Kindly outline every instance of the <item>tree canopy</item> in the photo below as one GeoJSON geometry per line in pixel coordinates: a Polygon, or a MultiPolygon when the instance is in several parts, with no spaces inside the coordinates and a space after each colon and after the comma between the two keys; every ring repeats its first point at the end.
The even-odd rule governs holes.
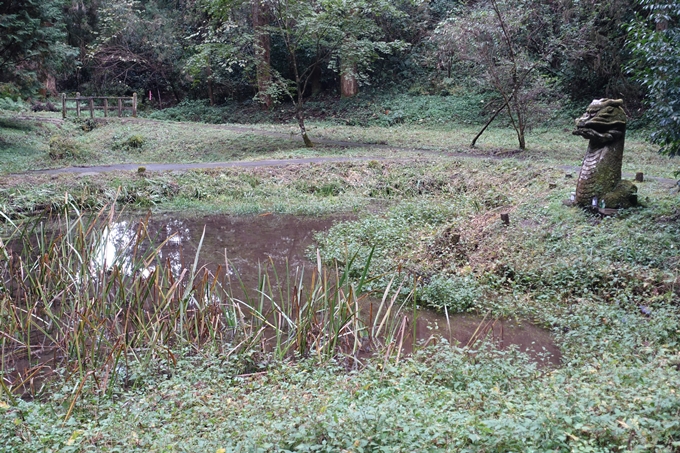
{"type": "Polygon", "coordinates": [[[647,114],[653,124],[652,141],[661,146],[661,152],[673,156],[680,154],[680,0],[639,0],[643,11],[629,28],[629,46],[634,56],[631,65],[632,74],[646,89],[648,93],[647,101],[649,106],[647,114]]]}
{"type": "Polygon", "coordinates": [[[56,0],[0,0],[0,82],[11,83],[24,92],[35,91],[38,87],[37,83],[60,69],[65,59],[74,54],[74,49],[66,43],[65,25],[62,8],[63,2],[56,0]]]}

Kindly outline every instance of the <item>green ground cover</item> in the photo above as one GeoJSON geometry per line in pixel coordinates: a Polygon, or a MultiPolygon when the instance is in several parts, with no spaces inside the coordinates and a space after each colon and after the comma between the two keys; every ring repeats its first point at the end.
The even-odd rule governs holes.
{"type": "MultiPolygon", "coordinates": [[[[238,169],[219,169],[151,173],[121,172],[80,177],[61,175],[4,176],[0,190],[0,211],[19,225],[26,216],[75,208],[96,211],[115,201],[129,209],[205,213],[258,214],[271,212],[316,215],[353,211],[358,219],[340,223],[316,238],[322,260],[330,269],[337,265],[365,290],[380,293],[393,281],[404,280],[409,288],[416,282],[418,304],[485,315],[518,317],[550,329],[563,354],[561,367],[539,368],[519,351],[496,352],[485,347],[450,347],[443,338],[412,356],[399,358],[382,350],[378,358],[352,370],[340,354],[293,359],[267,354],[253,346],[230,353],[235,345],[199,341],[187,334],[153,355],[149,344],[129,351],[125,372],[104,385],[105,371],[84,360],[82,372],[66,372],[32,401],[0,395],[0,451],[556,451],[599,452],[622,451],[678,451],[680,440],[680,252],[680,194],[668,182],[648,181],[638,184],[642,206],[606,219],[561,204],[576,185],[561,165],[577,165],[586,143],[556,128],[532,133],[541,140],[529,141],[528,159],[480,159],[427,155],[399,161],[384,160],[238,169]],[[500,222],[499,213],[510,213],[510,226],[500,222]]],[[[451,132],[440,126],[351,127],[321,122],[312,125],[312,136],[427,147],[451,150],[464,147],[460,127],[451,132]]],[[[644,171],[649,175],[669,177],[673,168],[633,133],[627,147],[625,171],[644,171]]],[[[152,140],[195,143],[182,135],[183,125],[154,136],[152,130],[130,125],[130,135],[147,135],[142,154],[152,140]]],[[[481,151],[502,153],[513,150],[511,132],[500,129],[490,134],[481,151]]],[[[3,322],[9,322],[13,301],[7,284],[1,294],[3,322]]],[[[73,137],[89,150],[91,133],[114,134],[107,126],[73,137]]],[[[192,125],[205,140],[221,140],[218,130],[192,125]]],[[[247,137],[240,159],[257,150],[260,137],[247,137]]],[[[371,155],[380,149],[323,150],[371,155]]],[[[269,125],[266,130],[285,131],[287,126],[269,125]]],[[[5,221],[4,240],[11,228],[5,221]]]]}

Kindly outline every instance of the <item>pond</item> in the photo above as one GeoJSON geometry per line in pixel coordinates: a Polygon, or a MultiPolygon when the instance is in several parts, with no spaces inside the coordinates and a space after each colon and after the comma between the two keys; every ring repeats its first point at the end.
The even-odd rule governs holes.
{"type": "Polygon", "coordinates": [[[63,365],[82,376],[99,376],[105,387],[126,358],[144,353],[149,358],[172,354],[171,349],[178,344],[215,348],[226,354],[257,351],[274,353],[275,358],[318,355],[329,358],[341,354],[352,368],[378,351],[401,358],[412,352],[413,345],[445,339],[455,345],[477,347],[478,341],[497,349],[517,348],[540,366],[558,366],[562,357],[549,332],[527,322],[464,314],[450,316],[421,307],[415,312],[406,304],[403,310],[396,293],[386,295],[360,294],[328,268],[318,274],[318,263],[311,261],[315,233],[328,230],[334,223],[354,219],[351,215],[321,218],[269,214],[253,216],[218,215],[194,217],[171,214],[109,218],[101,213],[95,220],[62,219],[54,224],[39,222],[21,235],[23,240],[5,241],[10,258],[0,268],[6,313],[0,345],[0,372],[13,389],[37,394],[45,377],[63,365]]]}
{"type": "MultiPolygon", "coordinates": [[[[200,265],[213,270],[219,265],[224,266],[227,259],[229,272],[232,277],[233,292],[243,297],[241,286],[254,293],[264,268],[283,280],[287,274],[298,277],[292,279],[295,283],[304,272],[307,285],[317,265],[308,258],[315,233],[328,230],[334,223],[354,218],[350,216],[314,217],[267,214],[255,216],[216,215],[200,217],[185,217],[175,214],[159,214],[149,219],[147,226],[150,237],[155,237],[155,242],[168,241],[159,253],[163,260],[169,260],[175,270],[191,266],[200,243],[200,265]]],[[[541,365],[559,365],[562,356],[548,331],[526,322],[464,314],[451,315],[448,319],[443,313],[421,307],[417,314],[416,329],[417,341],[426,341],[433,336],[440,336],[452,343],[458,343],[462,346],[471,345],[477,340],[491,341],[497,348],[504,349],[513,346],[526,353],[541,365]]],[[[135,228],[128,220],[117,223],[112,237],[118,237],[114,242],[121,243],[121,238],[135,228]]],[[[412,321],[409,317],[408,334],[403,342],[404,353],[409,353],[412,342],[412,321]]],[[[362,302],[362,311],[368,311],[368,304],[379,305],[376,299],[367,299],[362,302]]]]}

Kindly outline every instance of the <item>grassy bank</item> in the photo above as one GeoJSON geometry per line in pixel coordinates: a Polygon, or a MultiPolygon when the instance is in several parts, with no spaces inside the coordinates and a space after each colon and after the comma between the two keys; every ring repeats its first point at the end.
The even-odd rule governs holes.
{"type": "MultiPolygon", "coordinates": [[[[562,204],[576,184],[561,166],[575,164],[586,143],[557,130],[542,132],[528,159],[480,159],[424,155],[405,161],[372,161],[265,168],[200,170],[154,173],[119,172],[77,177],[66,175],[4,176],[0,194],[0,211],[19,224],[27,215],[76,209],[97,212],[111,202],[140,210],[251,214],[272,212],[312,215],[354,211],[358,219],[338,224],[317,238],[322,263],[347,275],[364,292],[396,291],[403,280],[403,301],[416,281],[416,301],[448,312],[469,311],[490,317],[517,317],[550,329],[562,352],[561,367],[541,369],[519,350],[496,351],[484,345],[452,347],[439,338],[408,358],[381,350],[379,357],[352,368],[346,350],[320,355],[277,355],[254,344],[235,349],[237,337],[226,335],[234,325],[208,322],[220,311],[206,309],[200,325],[210,342],[173,327],[181,317],[182,292],[168,293],[175,275],[157,273],[159,296],[177,297],[177,310],[169,310],[161,343],[151,329],[120,353],[126,367],[116,378],[102,379],[107,368],[85,359],[83,372],[65,364],[54,368],[63,376],[51,382],[35,400],[23,400],[4,391],[0,397],[0,451],[558,451],[599,452],[622,451],[677,451],[680,440],[680,274],[680,201],[677,189],[656,180],[638,184],[642,206],[605,219],[562,204]],[[509,213],[510,225],[501,223],[500,213],[509,213]]],[[[335,139],[412,144],[451,150],[464,144],[457,131],[434,127],[357,128],[317,122],[315,134],[335,139]]],[[[14,297],[9,283],[2,288],[3,320],[19,319],[3,338],[22,341],[21,329],[45,307],[38,285],[28,282],[36,310],[7,310],[24,302],[14,297]]],[[[670,177],[668,164],[633,133],[625,159],[628,170],[670,177]]],[[[18,253],[27,267],[17,277],[47,272],[53,258],[38,260],[30,250],[18,253]]],[[[70,300],[96,300],[82,285],[87,280],[63,275],[70,300]]],[[[510,152],[510,132],[498,129],[482,152],[510,152]]],[[[328,149],[324,153],[387,153],[369,148],[328,149]]],[[[127,276],[138,293],[154,282],[127,276]]],[[[2,250],[7,250],[10,225],[5,221],[2,250]]],[[[115,328],[105,337],[111,349],[116,343],[115,328]]],[[[219,294],[215,306],[228,306],[229,299],[219,294]]],[[[213,288],[211,279],[196,278],[206,284],[195,288],[213,288]]],[[[97,129],[75,137],[85,142],[97,129]]],[[[113,302],[123,305],[127,298],[118,293],[113,302]]],[[[270,131],[286,131],[282,125],[264,127],[270,131]]],[[[77,358],[76,347],[65,349],[77,358]]]]}

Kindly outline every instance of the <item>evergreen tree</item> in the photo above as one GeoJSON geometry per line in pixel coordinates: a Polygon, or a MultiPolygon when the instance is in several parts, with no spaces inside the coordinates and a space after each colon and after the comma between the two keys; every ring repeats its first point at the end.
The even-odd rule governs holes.
{"type": "Polygon", "coordinates": [[[640,0],[640,4],[648,17],[639,17],[629,28],[629,45],[635,57],[632,72],[641,84],[646,88],[648,93],[647,100],[649,107],[647,114],[652,121],[654,131],[651,137],[654,143],[661,145],[660,152],[671,156],[680,155],[680,0],[640,0]]]}
{"type": "Polygon", "coordinates": [[[61,0],[0,0],[0,82],[13,84],[29,95],[38,88],[38,81],[44,82],[53,77],[55,72],[69,56],[74,55],[74,49],[65,43],[66,36],[64,24],[61,0]]]}

